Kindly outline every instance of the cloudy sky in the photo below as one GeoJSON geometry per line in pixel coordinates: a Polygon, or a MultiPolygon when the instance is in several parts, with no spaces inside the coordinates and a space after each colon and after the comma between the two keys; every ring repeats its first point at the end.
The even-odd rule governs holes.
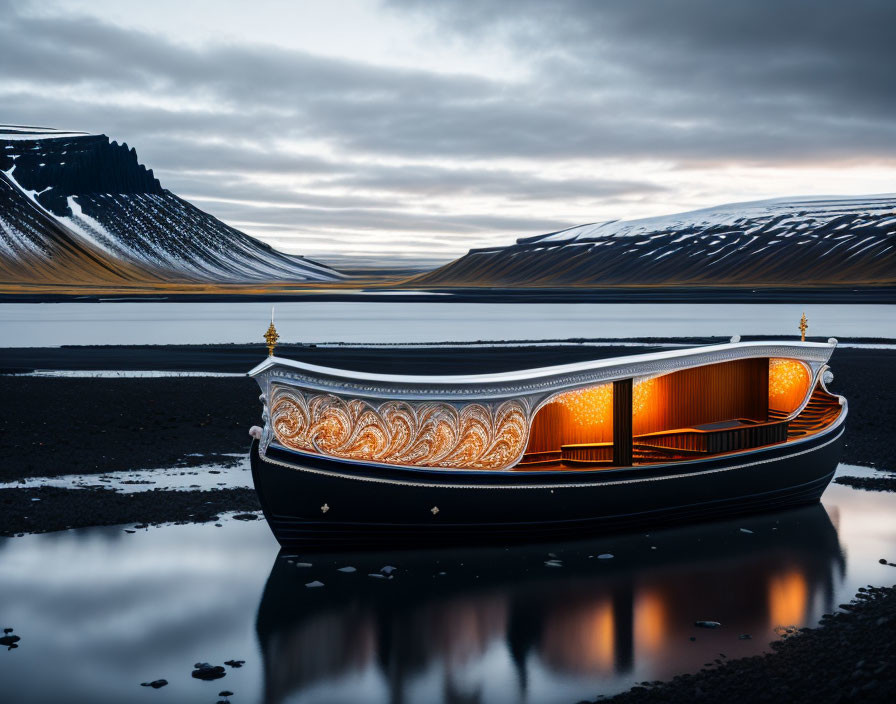
{"type": "Polygon", "coordinates": [[[353,0],[320,2],[189,0],[0,0],[0,121],[100,132],[132,146],[167,187],[225,221],[286,250],[338,264],[449,260],[467,250],[591,221],[655,215],[729,202],[794,195],[896,192],[896,3],[891,0],[731,0],[560,2],[353,0]]]}

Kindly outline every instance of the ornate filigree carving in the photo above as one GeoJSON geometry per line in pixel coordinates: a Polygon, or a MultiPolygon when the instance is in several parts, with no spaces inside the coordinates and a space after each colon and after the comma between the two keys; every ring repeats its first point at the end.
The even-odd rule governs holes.
{"type": "Polygon", "coordinates": [[[412,466],[481,469],[502,469],[513,465],[523,453],[528,437],[528,407],[523,401],[511,400],[492,404],[475,402],[458,404],[438,401],[411,402],[394,400],[375,403],[360,399],[346,399],[332,394],[310,393],[294,388],[274,386],[270,406],[271,425],[278,442],[291,449],[344,459],[412,466]]]}

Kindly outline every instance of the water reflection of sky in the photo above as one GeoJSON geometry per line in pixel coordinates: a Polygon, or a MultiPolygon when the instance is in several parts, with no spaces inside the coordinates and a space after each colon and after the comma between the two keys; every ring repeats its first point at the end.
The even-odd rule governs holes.
{"type": "Polygon", "coordinates": [[[114,702],[129,701],[210,702],[222,688],[236,692],[233,701],[303,702],[388,701],[572,702],[699,668],[723,653],[730,658],[760,652],[775,635],[775,626],[810,625],[865,584],[892,584],[894,569],[877,563],[896,546],[895,495],[860,491],[832,484],[820,505],[778,514],[566,544],[385,554],[280,556],[264,522],[170,526],[127,534],[119,526],[0,540],[0,627],[13,627],[22,638],[19,649],[0,652],[0,683],[18,702],[69,701],[114,702]],[[246,666],[211,684],[189,678],[193,662],[235,659],[246,659],[246,666]],[[392,579],[369,577],[387,563],[398,567],[392,579]],[[160,677],[172,683],[158,692],[138,685],[160,677]],[[723,622],[718,631],[694,628],[698,618],[723,622]],[[303,586],[315,579],[326,585],[318,590],[303,586]],[[357,568],[352,574],[337,571],[348,564],[357,568]]]}

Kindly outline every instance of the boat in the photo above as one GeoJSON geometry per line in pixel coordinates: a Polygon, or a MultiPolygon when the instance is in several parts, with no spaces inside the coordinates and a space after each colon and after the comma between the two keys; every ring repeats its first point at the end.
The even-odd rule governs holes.
{"type": "Polygon", "coordinates": [[[269,356],[248,373],[261,387],[263,427],[250,429],[252,475],[263,513],[281,546],[292,549],[367,549],[576,537],[661,523],[689,522],[818,502],[838,466],[847,413],[847,400],[827,390],[833,378],[828,363],[838,341],[739,341],[703,346],[661,349],[643,353],[486,373],[400,374],[337,368],[273,355],[277,337],[272,321],[267,335],[269,356]]]}

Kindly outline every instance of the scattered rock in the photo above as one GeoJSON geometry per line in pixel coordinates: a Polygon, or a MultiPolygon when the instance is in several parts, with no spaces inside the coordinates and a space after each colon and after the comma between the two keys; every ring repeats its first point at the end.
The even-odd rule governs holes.
{"type": "Polygon", "coordinates": [[[351,566],[344,566],[346,567],[338,568],[338,571],[345,573],[352,573],[356,572],[356,568],[355,568],[351,566]]]}
{"type": "Polygon", "coordinates": [[[609,553],[606,553],[598,555],[598,559],[613,559],[614,555],[609,553]]]}
{"type": "Polygon", "coordinates": [[[294,566],[302,568],[307,568],[312,566],[312,563],[304,562],[296,562],[294,566]]]}
{"type": "MultiPolygon", "coordinates": [[[[246,662],[243,660],[227,660],[224,664],[232,668],[240,668],[246,662]]],[[[218,696],[224,696],[223,694],[218,696]]]]}
{"type": "Polygon", "coordinates": [[[21,640],[19,636],[10,634],[6,634],[0,638],[0,645],[13,649],[17,647],[17,643],[21,640]]]}
{"type": "Polygon", "coordinates": [[[223,697],[228,697],[233,696],[233,692],[226,690],[219,692],[218,696],[223,697]]]}
{"type": "Polygon", "coordinates": [[[544,562],[545,565],[551,567],[562,567],[563,565],[561,561],[556,559],[551,559],[553,560],[548,560],[544,562]]]}
{"type": "Polygon", "coordinates": [[[237,514],[232,517],[236,520],[247,521],[251,521],[258,520],[258,516],[256,514],[248,513],[241,514],[237,514]]]}
{"type": "Polygon", "coordinates": [[[387,575],[391,575],[397,568],[388,564],[380,569],[380,573],[387,575]]]}
{"type": "Polygon", "coordinates": [[[324,583],[321,582],[317,580],[304,584],[306,588],[315,588],[324,587],[324,583]]]}
{"type": "Polygon", "coordinates": [[[200,680],[209,681],[223,678],[226,674],[225,668],[222,666],[213,666],[208,663],[197,663],[194,665],[195,669],[191,673],[192,677],[200,680]]]}
{"type": "Polygon", "coordinates": [[[745,528],[739,528],[740,532],[748,534],[753,534],[753,531],[745,528]]]}
{"type": "Polygon", "coordinates": [[[721,623],[716,621],[706,620],[697,620],[694,625],[697,627],[709,629],[713,629],[721,627],[721,623]]]}
{"type": "Polygon", "coordinates": [[[160,679],[150,682],[145,682],[141,683],[141,686],[146,687],[150,687],[154,689],[159,689],[167,685],[168,681],[164,679],[160,679]]]}

